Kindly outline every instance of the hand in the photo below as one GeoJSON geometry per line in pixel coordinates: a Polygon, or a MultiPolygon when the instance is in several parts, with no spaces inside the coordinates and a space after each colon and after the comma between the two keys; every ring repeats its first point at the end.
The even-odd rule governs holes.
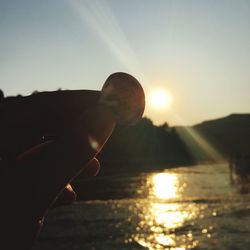
{"type": "Polygon", "coordinates": [[[6,249],[28,249],[32,247],[32,243],[42,226],[44,217],[50,207],[72,202],[76,196],[69,183],[80,173],[84,175],[95,175],[99,169],[99,162],[95,157],[111,134],[116,124],[115,118],[111,111],[97,104],[101,93],[97,91],[58,91],[56,92],[45,92],[26,97],[15,98],[4,101],[0,106],[0,143],[1,197],[2,201],[0,206],[1,224],[3,231],[1,235],[1,244],[6,249]],[[46,135],[49,135],[47,140],[46,135]]]}

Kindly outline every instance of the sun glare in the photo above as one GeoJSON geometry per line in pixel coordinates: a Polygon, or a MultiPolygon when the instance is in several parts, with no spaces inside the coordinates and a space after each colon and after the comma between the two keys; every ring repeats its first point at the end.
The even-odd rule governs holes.
{"type": "Polygon", "coordinates": [[[149,102],[148,102],[150,106],[151,107],[158,110],[163,110],[168,108],[171,106],[172,98],[169,92],[164,89],[153,89],[149,94],[149,102]]]}
{"type": "Polygon", "coordinates": [[[162,199],[167,199],[176,198],[177,196],[177,180],[178,182],[176,175],[167,173],[158,173],[160,174],[155,174],[153,177],[153,188],[154,194],[157,198],[162,199]]]}

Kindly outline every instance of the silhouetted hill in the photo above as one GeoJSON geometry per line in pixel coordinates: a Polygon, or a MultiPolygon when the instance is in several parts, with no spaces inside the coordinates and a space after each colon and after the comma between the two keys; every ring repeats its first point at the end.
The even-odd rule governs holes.
{"type": "Polygon", "coordinates": [[[176,130],[188,149],[190,153],[194,158],[196,162],[213,161],[218,161],[227,160],[230,156],[241,155],[250,155],[250,114],[233,114],[226,117],[218,119],[203,122],[199,124],[195,125],[191,127],[176,127],[176,130]]]}
{"type": "Polygon", "coordinates": [[[196,130],[208,140],[212,144],[223,154],[227,156],[229,155],[242,154],[250,154],[250,114],[233,114],[226,117],[214,120],[208,121],[198,124],[193,127],[196,130]]]}

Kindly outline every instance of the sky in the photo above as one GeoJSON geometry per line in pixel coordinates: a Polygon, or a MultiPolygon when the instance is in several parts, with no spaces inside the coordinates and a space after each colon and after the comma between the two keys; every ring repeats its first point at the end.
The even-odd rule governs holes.
{"type": "Polygon", "coordinates": [[[192,125],[208,120],[226,116],[232,113],[250,113],[250,1],[246,0],[110,0],[103,1],[88,0],[0,0],[0,87],[6,95],[30,95],[34,90],[43,91],[51,91],[60,89],[87,89],[100,90],[106,78],[112,73],[118,71],[128,72],[136,77],[141,83],[147,96],[155,89],[159,87],[169,92],[171,96],[171,105],[165,109],[154,109],[150,105],[146,106],[145,116],[151,118],[156,125],[166,122],[172,125],[192,125]]]}

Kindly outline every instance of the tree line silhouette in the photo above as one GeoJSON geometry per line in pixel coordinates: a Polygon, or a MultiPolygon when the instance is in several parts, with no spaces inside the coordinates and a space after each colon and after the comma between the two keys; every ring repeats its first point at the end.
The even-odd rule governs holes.
{"type": "MultiPolygon", "coordinates": [[[[214,147],[214,150],[220,152],[223,156],[225,160],[236,154],[250,155],[250,114],[234,114],[227,117],[222,118],[201,123],[191,127],[170,127],[166,122],[159,126],[154,125],[150,118],[145,117],[135,126],[118,125],[115,129],[111,137],[103,148],[98,157],[103,166],[102,173],[107,173],[125,171],[143,171],[169,168],[173,167],[214,161],[194,138],[187,131],[191,129],[203,137],[203,139],[214,147]]],[[[0,89],[0,103],[9,100],[20,100],[21,95],[14,97],[4,97],[4,93],[0,89]]],[[[35,95],[40,92],[35,91],[31,94],[35,95]]]]}
{"type": "Polygon", "coordinates": [[[159,126],[155,126],[149,118],[144,117],[137,125],[133,126],[118,125],[101,153],[99,158],[104,166],[103,171],[120,171],[123,169],[126,171],[134,171],[158,169],[172,167],[182,165],[190,165],[194,164],[194,160],[184,144],[176,132],[175,128],[169,127],[167,123],[165,123],[159,126]],[[108,169],[104,169],[107,165],[108,169]]]}

